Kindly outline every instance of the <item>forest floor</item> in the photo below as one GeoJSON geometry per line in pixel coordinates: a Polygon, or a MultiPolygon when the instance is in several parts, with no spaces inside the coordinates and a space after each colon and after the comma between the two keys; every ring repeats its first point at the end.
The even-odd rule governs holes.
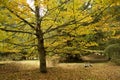
{"type": "Polygon", "coordinates": [[[86,67],[86,68],[84,67],[86,63],[61,63],[54,65],[51,64],[51,62],[47,62],[48,73],[41,74],[39,71],[39,61],[35,60],[30,61],[30,60],[26,61],[11,61],[7,62],[9,61],[0,62],[0,80],[120,80],[120,66],[117,66],[110,63],[92,63],[92,67],[86,67]]]}

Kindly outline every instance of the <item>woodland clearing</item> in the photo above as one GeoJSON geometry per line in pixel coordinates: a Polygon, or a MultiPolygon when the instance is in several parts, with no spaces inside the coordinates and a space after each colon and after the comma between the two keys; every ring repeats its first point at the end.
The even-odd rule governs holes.
{"type": "Polygon", "coordinates": [[[108,62],[109,63],[92,63],[92,67],[89,67],[85,68],[84,65],[86,63],[59,63],[54,66],[55,65],[52,65],[50,61],[47,61],[48,73],[43,74],[39,72],[39,61],[37,60],[29,60],[25,61],[6,61],[0,62],[0,80],[119,80],[120,78],[120,66],[117,66],[112,64],[108,62]]]}

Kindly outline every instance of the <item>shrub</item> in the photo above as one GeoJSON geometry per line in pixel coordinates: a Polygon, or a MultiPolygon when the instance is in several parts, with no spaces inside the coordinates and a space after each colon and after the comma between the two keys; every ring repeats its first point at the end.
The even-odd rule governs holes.
{"type": "Polygon", "coordinates": [[[108,41],[106,45],[108,46],[114,44],[120,44],[120,39],[115,39],[113,38],[109,40],[108,41]]]}
{"type": "Polygon", "coordinates": [[[109,58],[111,58],[111,61],[117,63],[115,64],[120,64],[120,44],[116,43],[118,44],[112,44],[107,47],[106,48],[104,51],[105,55],[109,58]]]}
{"type": "Polygon", "coordinates": [[[68,62],[66,63],[75,62],[82,62],[82,60],[80,54],[75,54],[65,53],[63,54],[65,55],[60,57],[60,62],[68,62]]]}

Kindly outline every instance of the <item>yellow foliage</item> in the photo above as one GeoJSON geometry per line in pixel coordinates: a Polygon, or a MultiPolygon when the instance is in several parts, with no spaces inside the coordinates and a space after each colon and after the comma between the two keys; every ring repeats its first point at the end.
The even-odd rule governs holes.
{"type": "MultiPolygon", "coordinates": [[[[107,14],[109,13],[107,11],[102,13],[101,16],[100,21],[95,23],[90,24],[87,26],[82,26],[82,23],[90,23],[94,18],[98,17],[97,15],[108,6],[108,3],[110,3],[114,2],[112,6],[116,4],[118,5],[120,1],[120,0],[95,0],[92,5],[92,9],[82,10],[79,8],[83,7],[85,2],[89,0],[76,0],[66,2],[67,0],[46,0],[40,1],[42,0],[36,0],[35,6],[43,6],[48,9],[46,15],[38,20],[40,23],[40,26],[43,32],[44,32],[50,28],[49,30],[56,29],[60,27],[57,27],[63,25],[72,20],[75,20],[69,24],[71,25],[66,25],[61,28],[61,33],[58,33],[57,30],[54,30],[54,32],[51,32],[46,35],[46,34],[43,35],[48,37],[56,34],[61,34],[63,30],[63,32],[69,33],[75,36],[75,37],[78,36],[91,34],[95,34],[96,32],[93,30],[101,30],[104,32],[108,32],[112,31],[112,35],[113,37],[116,33],[116,29],[117,31],[119,27],[119,24],[114,21],[114,24],[118,26],[113,28],[109,27],[111,23],[112,22],[113,22],[111,18],[112,18],[111,14],[107,14]],[[76,30],[72,30],[76,27],[77,27],[76,30]],[[77,21],[76,24],[74,21],[77,21]],[[40,22],[40,20],[41,20],[43,21],[40,22]],[[64,3],[65,1],[66,3],[64,3]],[[93,17],[94,16],[96,17],[93,17]]],[[[35,22],[36,20],[34,10],[32,12],[31,10],[26,2],[26,0],[0,0],[0,6],[3,5],[10,9],[15,14],[12,14],[9,10],[5,9],[0,11],[0,23],[4,23],[5,22],[8,24],[17,24],[22,21],[16,14],[18,15],[25,20],[35,27],[36,27],[36,23],[35,22]],[[11,17],[8,17],[9,16],[11,17]]],[[[57,41],[52,44],[53,39],[51,39],[45,40],[45,41],[44,45],[48,47],[52,46],[53,47],[64,44],[68,41],[66,40],[72,40],[73,38],[74,37],[66,36],[58,36],[53,38],[57,39],[55,40],[57,41]]],[[[78,43],[85,48],[92,46],[98,46],[98,44],[97,43],[92,41],[90,43],[84,40],[78,43]]],[[[19,27],[12,28],[12,31],[13,30],[20,30],[32,32],[35,31],[31,29],[28,25],[23,26],[19,25],[22,27],[18,28],[19,27]]],[[[22,38],[30,36],[31,39],[28,40],[30,40],[36,36],[24,35],[16,35],[22,38]]],[[[20,43],[20,40],[18,39],[13,39],[12,38],[13,42],[20,43]]],[[[1,34],[4,32],[0,32],[1,36],[6,36],[6,34],[1,34]]],[[[29,44],[29,42],[25,41],[24,40],[25,44],[29,44]]],[[[114,12],[114,10],[111,10],[111,12],[114,12]]],[[[10,26],[8,29],[11,29],[11,28],[10,26]]],[[[118,35],[114,37],[119,37],[118,35]]],[[[24,20],[23,23],[25,23],[24,20]]]]}

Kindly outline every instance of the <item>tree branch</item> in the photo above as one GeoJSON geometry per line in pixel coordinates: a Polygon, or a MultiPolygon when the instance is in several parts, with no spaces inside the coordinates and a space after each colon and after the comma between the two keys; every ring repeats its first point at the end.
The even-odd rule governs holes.
{"type": "Polygon", "coordinates": [[[35,33],[28,32],[16,30],[10,30],[2,28],[0,28],[0,30],[8,32],[12,32],[19,33],[24,33],[36,35],[35,33]]]}
{"type": "Polygon", "coordinates": [[[53,31],[59,28],[65,28],[67,26],[75,24],[81,24],[80,21],[81,21],[88,17],[90,15],[87,15],[81,19],[76,21],[75,19],[72,20],[65,23],[54,28],[52,28],[48,30],[45,32],[43,33],[45,34],[53,31]]]}
{"type": "Polygon", "coordinates": [[[37,46],[37,44],[33,44],[25,45],[22,43],[16,44],[18,43],[14,43],[7,41],[0,41],[0,42],[4,43],[2,42],[6,43],[18,46],[23,46],[21,47],[30,46],[37,46]]]}
{"type": "Polygon", "coordinates": [[[59,28],[62,28],[69,25],[73,24],[74,20],[72,20],[70,21],[65,23],[54,28],[47,30],[48,31],[43,33],[45,34],[55,30],[59,28]]]}
{"type": "Polygon", "coordinates": [[[30,23],[26,20],[13,11],[7,7],[6,7],[8,10],[9,11],[17,17],[27,24],[33,29],[35,30],[35,27],[30,23]]]}

